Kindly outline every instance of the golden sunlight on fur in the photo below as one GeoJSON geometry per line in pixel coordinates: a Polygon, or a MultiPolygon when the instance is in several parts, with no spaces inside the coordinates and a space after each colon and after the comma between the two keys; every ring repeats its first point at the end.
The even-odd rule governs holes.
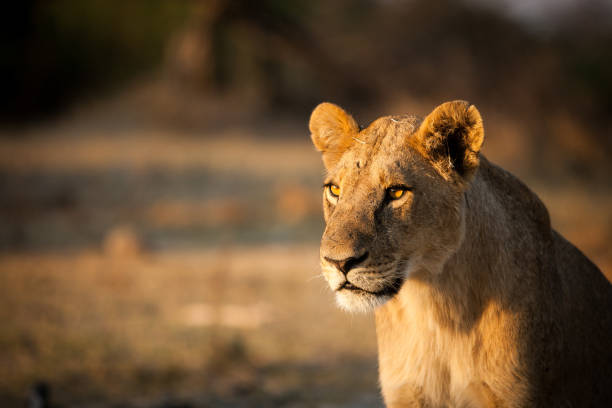
{"type": "Polygon", "coordinates": [[[324,102],[313,111],[310,121],[311,138],[321,153],[327,170],[323,200],[326,228],[321,241],[320,261],[323,273],[341,308],[353,312],[375,311],[382,393],[387,407],[612,407],[612,287],[596,266],[551,227],[548,212],[538,197],[512,175],[487,161],[480,153],[484,138],[483,122],[477,108],[461,100],[442,104],[423,120],[410,116],[391,116],[380,118],[361,131],[352,117],[336,105],[324,102]]]}

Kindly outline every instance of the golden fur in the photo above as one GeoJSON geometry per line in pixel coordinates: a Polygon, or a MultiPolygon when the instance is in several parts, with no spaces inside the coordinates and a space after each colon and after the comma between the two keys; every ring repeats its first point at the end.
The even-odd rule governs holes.
{"type": "Polygon", "coordinates": [[[462,100],[442,104],[422,121],[413,116],[382,117],[360,131],[354,119],[340,108],[327,102],[318,106],[311,115],[310,128],[315,147],[322,152],[327,172],[326,183],[341,193],[334,195],[327,187],[323,193],[326,228],[321,243],[321,269],[342,308],[352,311],[375,310],[379,355],[380,382],[385,403],[390,407],[589,407],[612,406],[612,286],[583,254],[551,228],[548,213],[541,201],[515,177],[492,164],[479,154],[485,136],[479,111],[462,100]],[[400,199],[389,199],[389,187],[406,189],[400,199]]]}

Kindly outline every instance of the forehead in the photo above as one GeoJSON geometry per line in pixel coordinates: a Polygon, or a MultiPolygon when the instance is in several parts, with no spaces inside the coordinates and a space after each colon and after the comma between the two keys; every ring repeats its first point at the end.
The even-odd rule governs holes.
{"type": "Polygon", "coordinates": [[[419,119],[413,116],[390,116],[378,119],[363,130],[355,137],[352,145],[343,156],[339,162],[334,175],[341,178],[350,174],[359,173],[359,175],[368,174],[384,177],[400,171],[400,168],[404,168],[408,162],[412,161],[413,153],[408,142],[418,127],[419,119]]]}

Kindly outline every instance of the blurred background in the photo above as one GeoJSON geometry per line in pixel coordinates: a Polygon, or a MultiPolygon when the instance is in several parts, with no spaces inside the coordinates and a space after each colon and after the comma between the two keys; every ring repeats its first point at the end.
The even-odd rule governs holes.
{"type": "Polygon", "coordinates": [[[311,109],[322,101],[335,102],[354,114],[363,126],[380,115],[409,113],[424,116],[444,100],[465,99],[478,106],[486,125],[485,155],[523,179],[549,207],[553,225],[612,278],[612,31],[612,6],[608,0],[356,0],[322,1],[239,0],[181,1],[31,0],[11,3],[1,14],[0,82],[4,96],[0,100],[0,406],[22,406],[46,399],[57,407],[379,407],[374,329],[371,316],[348,315],[336,310],[318,268],[318,241],[324,227],[320,207],[323,164],[310,142],[307,124],[311,109]]]}

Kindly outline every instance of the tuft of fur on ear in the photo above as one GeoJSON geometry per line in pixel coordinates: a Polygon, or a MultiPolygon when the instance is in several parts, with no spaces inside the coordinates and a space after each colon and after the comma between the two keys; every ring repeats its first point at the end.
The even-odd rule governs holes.
{"type": "Polygon", "coordinates": [[[311,133],[311,137],[316,149],[322,152],[324,164],[328,169],[332,168],[342,155],[353,142],[353,138],[357,136],[359,128],[352,116],[335,104],[325,102],[318,105],[313,111],[310,118],[309,127],[311,133]]]}
{"type": "Polygon", "coordinates": [[[466,181],[470,181],[479,165],[479,154],[484,138],[484,132],[481,115],[475,106],[465,101],[453,101],[442,104],[436,108],[425,118],[416,134],[415,140],[417,149],[433,163],[435,167],[445,179],[451,179],[454,171],[466,181]]]}

